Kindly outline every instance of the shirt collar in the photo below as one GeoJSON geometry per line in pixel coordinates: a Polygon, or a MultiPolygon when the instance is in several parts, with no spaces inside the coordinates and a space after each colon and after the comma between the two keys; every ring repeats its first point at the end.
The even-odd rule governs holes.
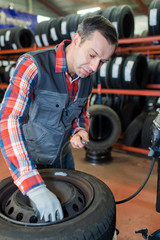
{"type": "Polygon", "coordinates": [[[63,72],[67,71],[67,67],[66,58],[65,50],[66,46],[70,44],[71,42],[71,40],[65,40],[61,42],[58,46],[56,52],[56,63],[55,72],[63,72]]]}
{"type": "MultiPolygon", "coordinates": [[[[55,72],[66,72],[68,73],[67,69],[67,65],[66,58],[65,49],[71,42],[71,40],[65,40],[61,42],[58,46],[56,50],[56,63],[55,72]]],[[[75,80],[79,79],[78,75],[76,75],[73,80],[75,80]]]]}

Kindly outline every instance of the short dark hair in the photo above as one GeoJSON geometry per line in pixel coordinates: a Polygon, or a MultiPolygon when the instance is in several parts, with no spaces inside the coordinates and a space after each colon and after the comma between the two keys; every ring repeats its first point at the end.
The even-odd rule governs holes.
{"type": "Polygon", "coordinates": [[[81,43],[85,41],[85,40],[89,38],[94,31],[99,31],[105,38],[110,44],[115,44],[116,48],[118,44],[118,35],[114,26],[110,21],[101,15],[96,15],[92,17],[87,17],[83,19],[83,20],[79,25],[77,31],[81,37],[82,38],[81,43]]]}

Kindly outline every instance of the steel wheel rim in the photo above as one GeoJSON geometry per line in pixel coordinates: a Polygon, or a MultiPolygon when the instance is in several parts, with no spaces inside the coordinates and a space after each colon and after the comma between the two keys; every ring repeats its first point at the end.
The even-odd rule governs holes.
{"type": "Polygon", "coordinates": [[[60,221],[52,222],[45,222],[37,219],[33,211],[30,206],[28,197],[24,197],[17,188],[14,184],[12,180],[2,189],[0,189],[0,217],[5,220],[12,223],[20,225],[31,226],[43,226],[57,224],[61,222],[67,221],[71,219],[76,217],[86,211],[92,202],[94,197],[94,191],[92,186],[87,180],[82,177],[76,175],[76,171],[68,171],[66,174],[65,170],[60,170],[54,169],[53,172],[48,172],[45,170],[40,170],[40,173],[45,183],[50,190],[54,192],[61,202],[64,214],[64,219],[60,221]]]}

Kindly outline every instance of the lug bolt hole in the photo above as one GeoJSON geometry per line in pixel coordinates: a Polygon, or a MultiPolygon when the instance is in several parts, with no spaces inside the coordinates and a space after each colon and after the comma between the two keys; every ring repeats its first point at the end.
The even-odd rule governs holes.
{"type": "Polygon", "coordinates": [[[6,205],[7,207],[11,202],[11,200],[9,200],[6,205]]]}
{"type": "Polygon", "coordinates": [[[72,207],[75,212],[78,212],[79,211],[79,207],[75,204],[74,203],[72,207]]]}
{"type": "Polygon", "coordinates": [[[13,213],[14,209],[15,208],[11,207],[8,212],[9,216],[10,215],[13,213]]]}
{"type": "Polygon", "coordinates": [[[82,203],[83,203],[83,199],[80,197],[78,197],[79,202],[82,203]]]}
{"type": "Polygon", "coordinates": [[[33,216],[30,217],[29,222],[32,223],[37,223],[38,222],[38,218],[37,217],[33,215],[33,216]]]}
{"type": "Polygon", "coordinates": [[[23,214],[22,213],[18,213],[16,217],[17,222],[18,221],[21,221],[23,218],[23,214]]]}

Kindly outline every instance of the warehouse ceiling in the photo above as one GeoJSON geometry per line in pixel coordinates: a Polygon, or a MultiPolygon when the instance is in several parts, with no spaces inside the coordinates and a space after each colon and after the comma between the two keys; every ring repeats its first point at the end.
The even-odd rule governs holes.
{"type": "Polygon", "coordinates": [[[148,8],[152,0],[37,0],[37,2],[39,2],[51,10],[55,13],[60,16],[63,16],[68,15],[72,13],[77,13],[78,10],[89,9],[87,8],[101,7],[102,9],[112,6],[126,5],[124,4],[130,5],[135,15],[147,15],[148,13],[148,8]]]}

